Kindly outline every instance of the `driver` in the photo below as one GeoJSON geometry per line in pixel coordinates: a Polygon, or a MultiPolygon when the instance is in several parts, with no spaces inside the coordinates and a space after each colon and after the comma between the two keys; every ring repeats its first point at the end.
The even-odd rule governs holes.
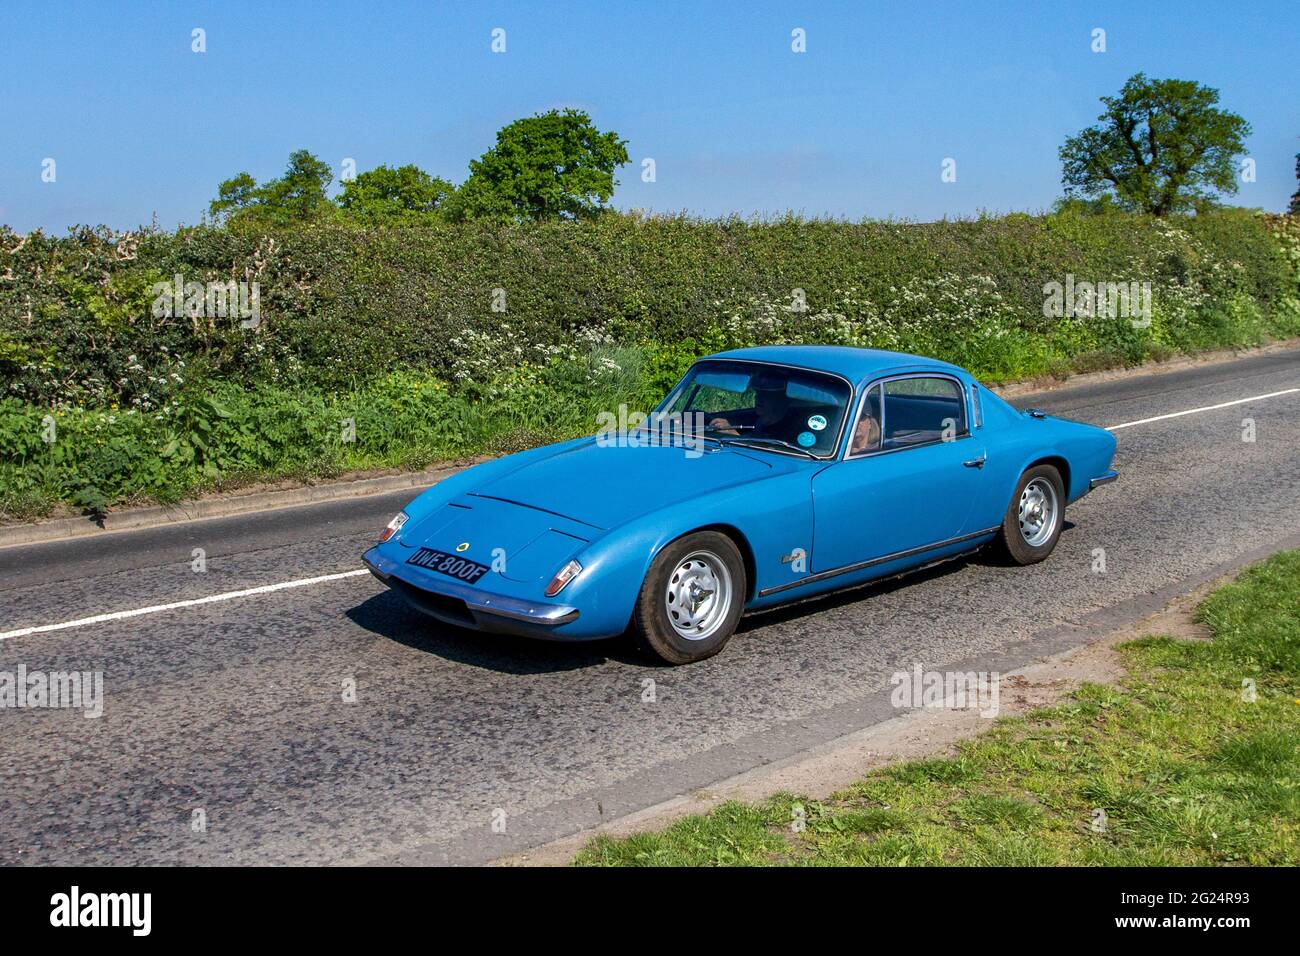
{"type": "Polygon", "coordinates": [[[792,410],[786,387],[788,382],[776,376],[758,377],[752,384],[755,394],[755,408],[734,411],[715,417],[708,422],[708,428],[737,436],[743,431],[751,432],[757,437],[772,437],[792,443],[800,431],[804,430],[803,418],[792,410]]]}

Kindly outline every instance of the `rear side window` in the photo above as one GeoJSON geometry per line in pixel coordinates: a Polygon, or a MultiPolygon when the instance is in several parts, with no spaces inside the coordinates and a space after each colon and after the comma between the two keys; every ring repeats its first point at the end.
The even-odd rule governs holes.
{"type": "Polygon", "coordinates": [[[983,427],[983,420],[981,402],[979,392],[980,385],[973,383],[970,386],[973,427],[978,428],[983,427]]]}
{"type": "Polygon", "coordinates": [[[968,433],[963,390],[955,380],[942,377],[918,376],[884,382],[884,405],[883,448],[898,448],[957,438],[968,433]]]}

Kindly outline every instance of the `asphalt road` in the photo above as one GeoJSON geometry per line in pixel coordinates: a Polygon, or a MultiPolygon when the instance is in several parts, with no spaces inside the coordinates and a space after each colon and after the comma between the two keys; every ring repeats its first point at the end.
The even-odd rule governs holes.
{"type": "MultiPolygon", "coordinates": [[[[68,628],[0,638],[0,672],[103,671],[104,714],[92,720],[76,710],[0,709],[0,864],[484,862],[713,782],[891,716],[888,676],[914,666],[1002,671],[1093,638],[1244,560],[1300,543],[1300,392],[1120,429],[1116,466],[1123,477],[1072,506],[1058,550],[1048,562],[1022,570],[967,559],[903,579],[749,618],[724,653],[697,666],[658,668],[617,641],[574,646],[470,634],[423,619],[366,574],[68,628]],[[1094,571],[1097,548],[1105,549],[1106,572],[1094,571]],[[1254,442],[1243,441],[1245,418],[1254,420],[1254,442]]],[[[0,551],[0,633],[355,570],[360,552],[410,495],[402,493],[0,551]],[[192,570],[195,548],[205,549],[206,571],[192,570]]],[[[1226,364],[1023,397],[1015,403],[1108,426],[1300,387],[1300,350],[1226,364]]]]}

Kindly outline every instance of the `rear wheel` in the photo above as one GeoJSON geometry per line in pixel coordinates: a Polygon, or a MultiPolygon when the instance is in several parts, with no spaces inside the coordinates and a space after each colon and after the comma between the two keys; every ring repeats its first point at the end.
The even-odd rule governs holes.
{"type": "Polygon", "coordinates": [[[634,629],[642,646],[667,663],[677,665],[702,660],[719,652],[734,632],[743,611],[748,586],[743,559],[734,542],[721,533],[706,531],[687,535],[664,548],[652,564],[641,589],[633,616],[634,629]]]}
{"type": "Polygon", "coordinates": [[[1062,479],[1056,468],[1050,465],[1040,465],[1029,469],[1022,474],[1002,523],[1000,534],[1001,551],[1012,561],[1020,565],[1028,565],[1044,560],[1054,550],[1063,527],[1065,498],[1062,479]]]}

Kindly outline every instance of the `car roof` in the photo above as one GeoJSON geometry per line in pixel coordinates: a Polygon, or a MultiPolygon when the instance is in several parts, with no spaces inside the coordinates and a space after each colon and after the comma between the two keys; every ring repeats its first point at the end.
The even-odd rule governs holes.
{"type": "Polygon", "coordinates": [[[957,366],[936,359],[898,352],[842,346],[812,345],[780,345],[751,347],[731,350],[713,355],[707,358],[749,360],[784,364],[836,373],[857,384],[866,378],[888,371],[905,371],[919,368],[955,372],[964,371],[957,366]]]}

